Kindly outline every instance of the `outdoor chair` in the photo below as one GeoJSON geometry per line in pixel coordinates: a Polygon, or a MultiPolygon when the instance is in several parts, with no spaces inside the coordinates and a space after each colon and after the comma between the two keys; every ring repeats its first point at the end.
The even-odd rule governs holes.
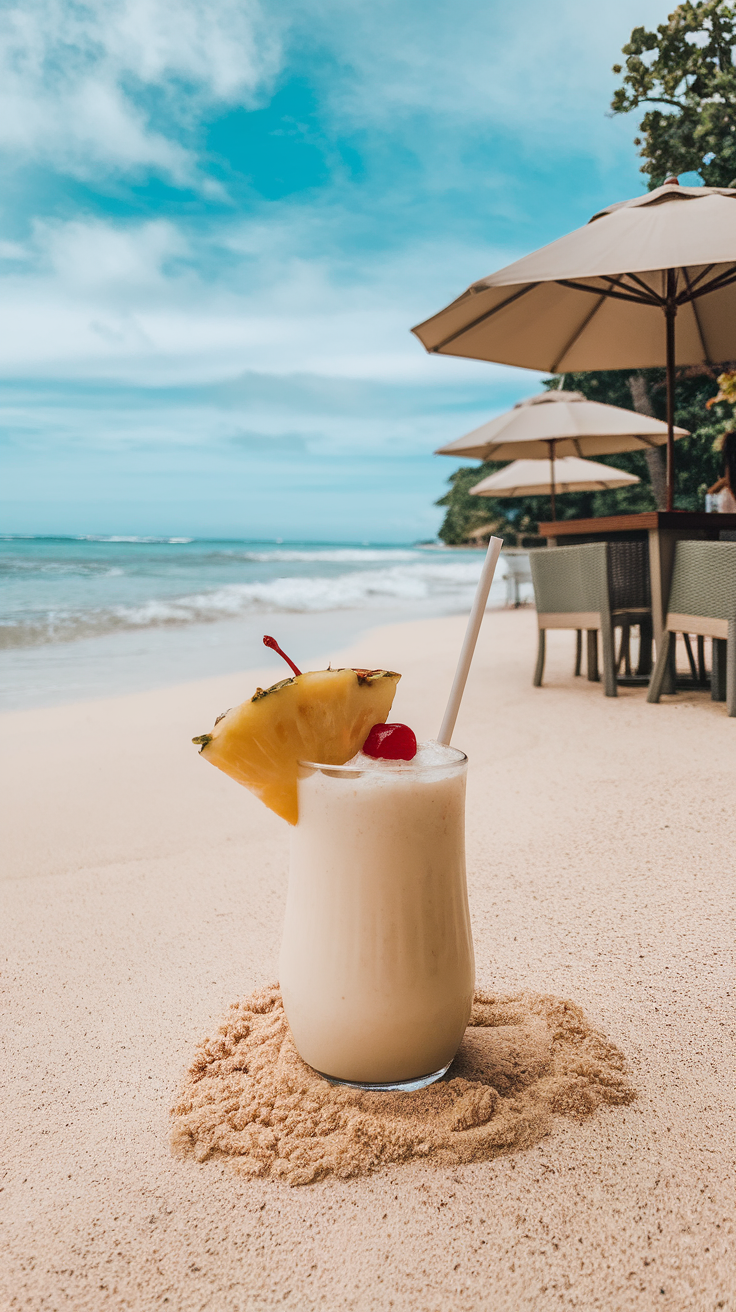
{"type": "Polygon", "coordinates": [[[532,579],[530,572],[527,551],[512,548],[504,551],[502,558],[506,571],[504,578],[506,585],[506,605],[518,608],[522,605],[521,590],[522,585],[530,583],[532,579]]]}
{"type": "Polygon", "coordinates": [[[652,651],[652,627],[646,542],[605,543],[598,542],[571,546],[535,549],[529,555],[537,610],[539,637],[537,661],[533,681],[534,686],[541,686],[545,663],[546,629],[576,629],[576,651],[575,674],[580,674],[583,630],[587,631],[587,667],[589,680],[598,680],[597,635],[600,630],[603,660],[604,691],[607,696],[617,696],[618,670],[623,659],[630,675],[629,631],[634,624],[641,630],[637,676],[647,676],[651,673],[652,651]],[[618,657],[614,645],[614,632],[617,627],[623,632],[618,657]]]}
{"type": "Polygon", "coordinates": [[[656,704],[665,690],[665,680],[674,689],[674,665],[676,634],[683,633],[694,682],[705,684],[704,637],[712,637],[711,696],[713,700],[726,700],[728,716],[736,716],[736,543],[689,540],[680,540],[676,544],[666,623],[647,700],[656,704]],[[698,665],[696,669],[689,638],[693,634],[698,636],[698,665]]]}

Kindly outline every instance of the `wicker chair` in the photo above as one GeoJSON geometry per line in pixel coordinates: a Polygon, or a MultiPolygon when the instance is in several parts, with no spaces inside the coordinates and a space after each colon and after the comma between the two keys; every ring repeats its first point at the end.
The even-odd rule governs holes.
{"type": "Polygon", "coordinates": [[[529,553],[538,619],[539,637],[537,661],[533,681],[534,686],[541,686],[545,662],[546,630],[553,628],[575,629],[577,633],[575,674],[580,674],[582,631],[587,630],[588,679],[597,680],[597,632],[601,632],[605,695],[617,696],[617,668],[625,654],[628,667],[628,644],[631,625],[639,625],[641,637],[638,675],[648,675],[651,670],[652,629],[646,544],[637,542],[599,543],[537,549],[529,553]],[[617,659],[614,644],[614,629],[622,628],[621,650],[617,659]]]}
{"type": "Polygon", "coordinates": [[[666,625],[647,699],[654,704],[660,700],[667,677],[673,688],[674,641],[677,633],[684,633],[691,667],[693,663],[689,639],[690,634],[698,635],[699,656],[702,651],[702,639],[709,635],[713,640],[711,695],[714,700],[726,700],[728,716],[736,716],[736,543],[705,541],[677,541],[666,625]]]}

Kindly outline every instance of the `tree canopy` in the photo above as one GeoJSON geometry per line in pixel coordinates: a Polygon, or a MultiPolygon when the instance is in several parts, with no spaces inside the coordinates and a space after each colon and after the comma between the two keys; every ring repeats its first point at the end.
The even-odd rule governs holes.
{"type": "Polygon", "coordinates": [[[640,136],[634,139],[643,162],[641,171],[648,175],[650,190],[662,184],[667,176],[695,171],[707,186],[729,186],[736,178],[736,72],[732,58],[736,35],[736,6],[721,0],[686,0],[669,15],[668,21],[651,32],[642,27],[635,28],[623,50],[625,65],[616,64],[613,71],[623,75],[622,84],[615,92],[611,106],[614,113],[627,113],[645,105],[663,106],[646,110],[639,126],[640,136]]]}

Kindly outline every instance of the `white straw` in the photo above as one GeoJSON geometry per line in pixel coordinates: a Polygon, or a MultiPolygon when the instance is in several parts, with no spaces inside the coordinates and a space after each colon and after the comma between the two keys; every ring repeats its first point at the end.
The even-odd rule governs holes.
{"type": "Polygon", "coordinates": [[[437,740],[440,744],[449,745],[452,737],[486,605],[503,541],[500,537],[491,537],[470,614],[464,640],[446,710],[437,740]]]}

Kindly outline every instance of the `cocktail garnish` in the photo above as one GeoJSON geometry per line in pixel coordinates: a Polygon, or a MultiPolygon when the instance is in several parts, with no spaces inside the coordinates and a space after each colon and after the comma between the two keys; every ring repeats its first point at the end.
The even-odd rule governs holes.
{"type": "Polygon", "coordinates": [[[384,670],[331,669],[292,674],[267,688],[259,690],[218,718],[212,730],[195,740],[206,760],[255,793],[271,809],[292,824],[297,824],[299,764],[302,760],[342,766],[358,753],[371,727],[381,723],[389,714],[400,674],[384,670]]]}
{"type": "Polygon", "coordinates": [[[417,739],[410,727],[399,723],[390,724],[376,723],[371,729],[362,749],[363,753],[374,758],[394,760],[412,760],[417,753],[417,739]]]}
{"type": "Polygon", "coordinates": [[[302,673],[296,665],[284,652],[273,637],[264,634],[263,640],[263,644],[267,647],[273,650],[282,657],[292,670],[294,674],[299,677],[302,673]]]}

